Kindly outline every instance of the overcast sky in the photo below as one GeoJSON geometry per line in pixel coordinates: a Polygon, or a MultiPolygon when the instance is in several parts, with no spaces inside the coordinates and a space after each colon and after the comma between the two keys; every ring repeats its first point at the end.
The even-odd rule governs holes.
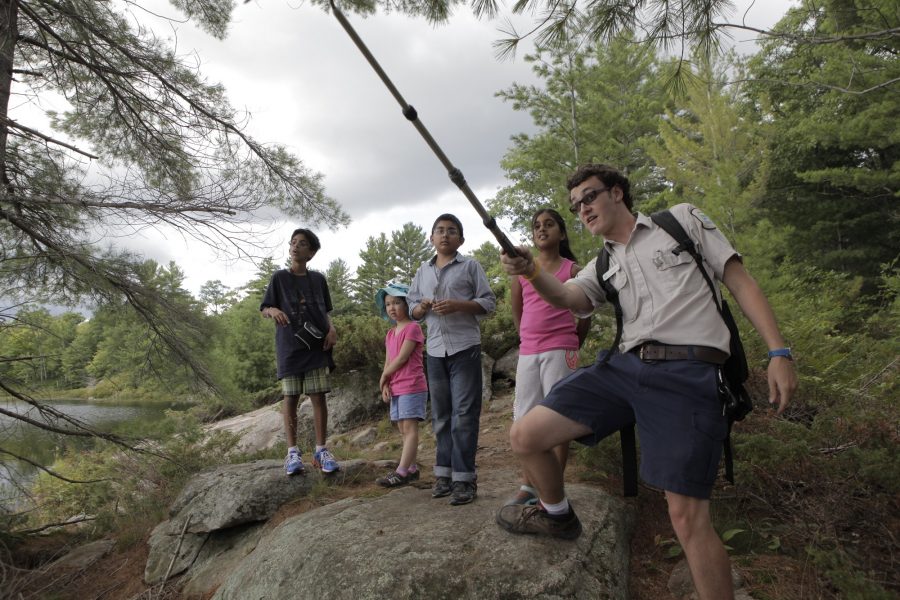
{"type": "MultiPolygon", "coordinates": [[[[319,233],[323,247],[310,266],[323,272],[330,261],[342,257],[354,270],[359,264],[358,255],[369,236],[392,232],[411,220],[427,231],[438,214],[451,211],[462,219],[466,234],[465,253],[492,238],[438,161],[334,17],[305,3],[295,6],[282,0],[256,0],[236,7],[227,38],[218,41],[190,24],[153,26],[158,35],[176,40],[180,54],[196,53],[206,79],[224,84],[233,107],[249,112],[248,132],[259,141],[284,144],[310,168],[323,174],[328,195],[338,200],[354,222],[338,232],[296,221],[282,223],[264,239],[278,265],[287,257],[287,237],[295,227],[309,226],[319,233]]],[[[396,13],[366,18],[351,14],[346,15],[408,103],[417,108],[420,119],[484,203],[506,184],[499,162],[517,133],[534,131],[530,118],[493,95],[514,83],[535,82],[521,50],[513,61],[496,61],[492,44],[499,36],[497,23],[475,21],[469,10],[462,6],[448,24],[433,28],[423,19],[412,19],[396,13]]],[[[230,288],[245,284],[257,268],[250,262],[228,264],[210,249],[162,232],[132,239],[129,246],[164,264],[173,259],[186,273],[185,287],[196,295],[204,281],[219,279],[230,288]]],[[[750,5],[746,20],[754,25],[771,26],[790,5],[785,1],[767,0],[750,5]]],[[[153,11],[177,17],[178,13],[165,1],[154,0],[153,11]]],[[[746,7],[731,18],[740,21],[746,7]]]]}

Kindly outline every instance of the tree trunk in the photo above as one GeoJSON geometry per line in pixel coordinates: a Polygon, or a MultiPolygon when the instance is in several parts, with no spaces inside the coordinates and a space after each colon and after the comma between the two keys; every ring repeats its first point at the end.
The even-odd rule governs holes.
{"type": "Polygon", "coordinates": [[[7,120],[12,81],[14,52],[18,37],[17,17],[18,9],[18,0],[0,0],[0,177],[3,193],[8,190],[10,183],[7,172],[6,165],[7,146],[9,129],[7,120]]]}

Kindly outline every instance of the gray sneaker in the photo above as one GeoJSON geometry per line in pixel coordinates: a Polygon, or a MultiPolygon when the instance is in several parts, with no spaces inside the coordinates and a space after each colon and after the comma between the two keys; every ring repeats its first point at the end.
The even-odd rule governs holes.
{"type": "Polygon", "coordinates": [[[459,505],[471,503],[476,498],[477,492],[477,484],[472,481],[455,481],[451,483],[452,497],[450,501],[450,505],[459,505]]]}
{"type": "Polygon", "coordinates": [[[436,477],[432,490],[432,498],[441,498],[450,495],[451,491],[451,481],[449,477],[436,477]]]}
{"type": "Polygon", "coordinates": [[[501,507],[496,516],[497,523],[503,528],[512,533],[521,534],[532,534],[543,535],[570,540],[576,539],[582,532],[581,523],[571,508],[568,516],[561,519],[551,517],[540,505],[532,506],[518,504],[520,505],[508,505],[501,507]]]}

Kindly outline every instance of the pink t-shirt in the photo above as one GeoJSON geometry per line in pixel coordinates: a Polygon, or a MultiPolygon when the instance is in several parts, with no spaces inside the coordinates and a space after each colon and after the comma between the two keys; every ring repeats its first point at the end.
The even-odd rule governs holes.
{"type": "Polygon", "coordinates": [[[396,327],[392,327],[388,330],[385,340],[388,362],[397,357],[404,342],[410,340],[416,342],[416,348],[403,366],[390,377],[390,386],[391,394],[395,396],[405,394],[424,392],[428,391],[423,365],[423,346],[425,339],[419,323],[411,321],[397,334],[396,327]]]}
{"type": "MultiPolygon", "coordinates": [[[[519,331],[521,355],[530,355],[557,349],[577,350],[579,346],[575,319],[569,310],[556,308],[550,305],[539,296],[530,282],[520,276],[519,280],[522,288],[523,308],[519,331]]],[[[563,283],[571,278],[571,273],[574,262],[570,259],[562,258],[560,267],[554,275],[563,283]]]]}

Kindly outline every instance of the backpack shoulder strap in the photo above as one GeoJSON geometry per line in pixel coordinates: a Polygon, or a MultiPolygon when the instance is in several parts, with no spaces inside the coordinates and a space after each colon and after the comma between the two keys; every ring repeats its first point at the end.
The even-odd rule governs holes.
{"type": "MultiPolygon", "coordinates": [[[[606,296],[607,301],[614,306],[617,328],[614,341],[600,365],[604,365],[617,350],[621,339],[623,324],[623,315],[618,292],[609,279],[603,277],[609,270],[610,254],[605,244],[599,253],[595,264],[597,279],[606,296]]],[[[637,497],[637,456],[635,432],[635,424],[631,423],[619,430],[623,467],[623,496],[628,497],[637,497]]]]}
{"type": "Polygon", "coordinates": [[[617,351],[621,339],[623,324],[623,314],[618,292],[614,286],[605,275],[609,270],[610,255],[608,250],[604,245],[599,254],[595,263],[596,269],[596,274],[600,287],[604,291],[607,301],[613,305],[615,313],[617,330],[613,344],[603,359],[603,364],[609,360],[610,356],[617,351]]]}
{"type": "Polygon", "coordinates": [[[703,259],[694,242],[681,224],[669,210],[666,209],[652,214],[650,217],[653,222],[669,234],[679,244],[672,252],[677,255],[684,251],[688,252],[694,259],[712,294],[717,307],[721,314],[721,308],[719,305],[718,295],[714,284],[706,270],[703,266],[703,259]]]}
{"type": "Polygon", "coordinates": [[[606,299],[611,303],[614,302],[613,298],[617,298],[618,294],[614,287],[602,277],[609,269],[610,256],[608,249],[604,246],[598,254],[597,259],[595,264],[596,274],[599,283],[606,295],[606,299]]]}

